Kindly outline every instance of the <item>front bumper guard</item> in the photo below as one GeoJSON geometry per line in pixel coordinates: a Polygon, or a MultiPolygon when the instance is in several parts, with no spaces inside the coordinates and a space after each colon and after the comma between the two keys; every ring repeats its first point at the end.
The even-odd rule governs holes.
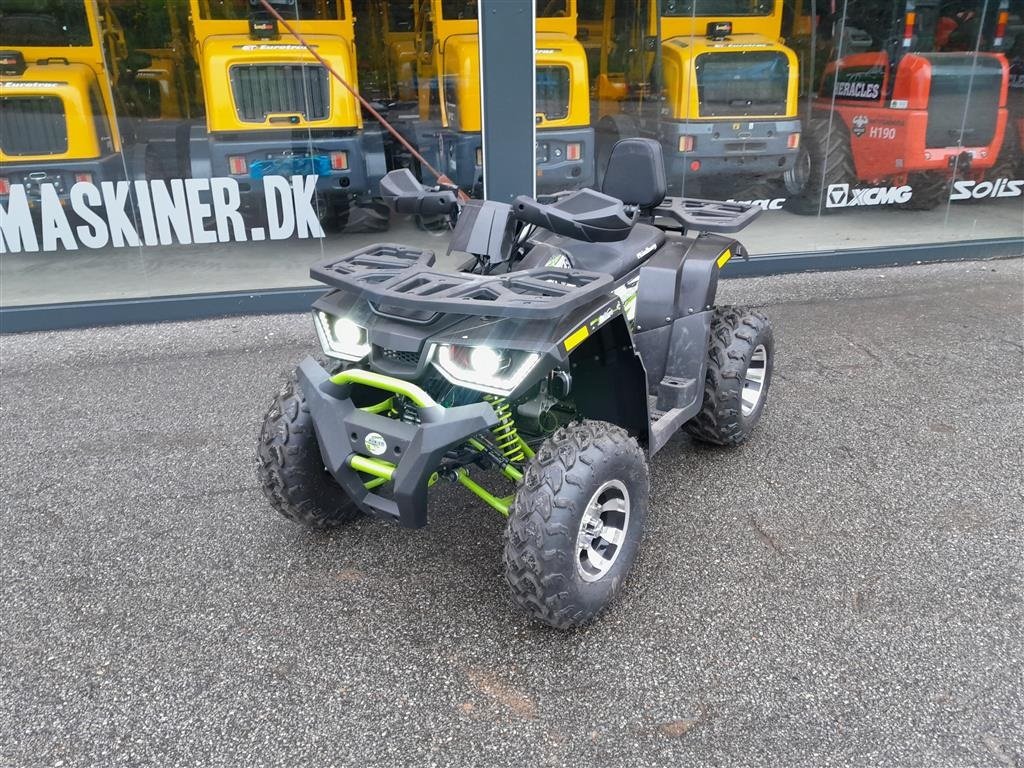
{"type": "Polygon", "coordinates": [[[312,358],[307,358],[297,367],[297,378],[310,410],[325,466],[342,488],[365,513],[411,528],[424,527],[427,521],[427,493],[431,478],[447,452],[497,424],[498,418],[492,406],[484,402],[449,408],[437,404],[420,388],[406,381],[359,369],[351,369],[332,376],[312,358]],[[391,394],[399,394],[414,402],[420,423],[405,422],[359,408],[351,400],[351,389],[356,384],[377,388],[391,394]],[[385,481],[382,485],[370,481],[368,487],[360,472],[385,481]]]}

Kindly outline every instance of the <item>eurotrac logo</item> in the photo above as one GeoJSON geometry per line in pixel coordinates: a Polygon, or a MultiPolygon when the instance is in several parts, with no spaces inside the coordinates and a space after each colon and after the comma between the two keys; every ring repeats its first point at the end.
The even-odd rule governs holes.
{"type": "Polygon", "coordinates": [[[865,206],[874,206],[906,203],[912,198],[912,188],[906,185],[890,187],[851,188],[848,183],[829,184],[826,194],[826,208],[839,208],[865,206]]]}
{"type": "Polygon", "coordinates": [[[950,201],[974,199],[1019,197],[1024,194],[1024,180],[1014,180],[1003,178],[978,182],[965,180],[958,180],[953,182],[953,190],[950,196],[950,201]]]}
{"type": "Polygon", "coordinates": [[[738,203],[757,207],[765,211],[782,210],[787,198],[765,198],[759,199],[737,200],[733,198],[729,198],[726,202],[738,203]]]}

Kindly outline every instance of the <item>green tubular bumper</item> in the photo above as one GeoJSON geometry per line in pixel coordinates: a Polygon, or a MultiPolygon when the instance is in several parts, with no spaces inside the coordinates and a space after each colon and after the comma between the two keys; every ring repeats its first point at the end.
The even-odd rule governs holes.
{"type": "Polygon", "coordinates": [[[349,369],[329,377],[332,383],[339,386],[355,383],[365,385],[404,396],[408,398],[419,407],[424,408],[437,406],[436,402],[421,388],[407,381],[361,369],[349,369]]]}
{"type": "Polygon", "coordinates": [[[421,527],[427,523],[427,489],[445,454],[474,436],[486,432],[497,423],[498,417],[489,403],[481,402],[450,408],[439,405],[419,387],[409,382],[365,370],[350,369],[332,376],[310,357],[297,367],[296,374],[310,410],[326,468],[361,509],[368,514],[397,522],[404,527],[421,527]],[[363,385],[408,398],[417,408],[419,423],[398,420],[385,415],[388,409],[372,406],[367,410],[356,407],[350,396],[353,385],[363,385]],[[375,478],[366,483],[364,474],[375,478]]]}

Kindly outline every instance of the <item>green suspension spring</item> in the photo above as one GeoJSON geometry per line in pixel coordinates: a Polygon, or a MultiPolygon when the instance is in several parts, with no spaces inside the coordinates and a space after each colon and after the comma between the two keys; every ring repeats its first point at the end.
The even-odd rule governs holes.
{"type": "Polygon", "coordinates": [[[490,395],[485,395],[485,400],[490,403],[499,419],[498,424],[491,429],[498,448],[509,462],[521,462],[526,458],[523,448],[523,442],[519,439],[518,431],[513,418],[511,408],[506,399],[498,396],[490,395]]]}

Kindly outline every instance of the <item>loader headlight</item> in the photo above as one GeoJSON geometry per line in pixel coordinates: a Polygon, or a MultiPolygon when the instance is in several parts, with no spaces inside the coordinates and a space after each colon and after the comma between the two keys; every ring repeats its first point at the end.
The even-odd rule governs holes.
{"type": "Polygon", "coordinates": [[[434,365],[449,382],[489,394],[508,395],[524,380],[540,359],[540,354],[500,350],[485,345],[470,346],[441,344],[437,346],[434,358],[434,365]]]}
{"type": "Polygon", "coordinates": [[[328,356],[353,362],[361,360],[367,356],[370,350],[366,330],[348,318],[330,315],[317,309],[314,313],[314,322],[324,353],[328,356]]]}

